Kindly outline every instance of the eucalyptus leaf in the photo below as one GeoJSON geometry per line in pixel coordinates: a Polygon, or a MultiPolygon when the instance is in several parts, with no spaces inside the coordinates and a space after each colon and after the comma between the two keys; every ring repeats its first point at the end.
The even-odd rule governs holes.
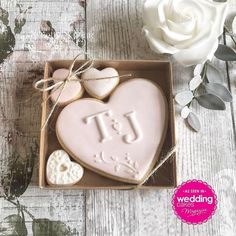
{"type": "Polygon", "coordinates": [[[232,96],[229,90],[224,86],[218,83],[209,83],[205,85],[206,91],[209,93],[211,93],[219,97],[224,101],[227,102],[231,102],[232,100],[232,96]]]}
{"type": "Polygon", "coordinates": [[[175,97],[175,101],[179,104],[183,106],[184,106],[191,102],[193,98],[193,93],[190,91],[185,91],[178,93],[175,97]]]}
{"type": "Polygon", "coordinates": [[[183,109],[181,111],[181,117],[184,119],[186,119],[191,111],[188,106],[187,106],[183,107],[183,109]]]}
{"type": "Polygon", "coordinates": [[[215,95],[213,94],[208,93],[195,97],[199,104],[203,107],[208,109],[217,110],[224,110],[226,109],[225,104],[222,99],[215,95]]]}
{"type": "Polygon", "coordinates": [[[18,236],[16,235],[22,236],[26,236],[27,234],[27,230],[24,219],[19,215],[15,214],[11,215],[10,215],[4,218],[2,222],[0,224],[0,236],[18,236]]]}
{"type": "Polygon", "coordinates": [[[194,79],[193,77],[189,83],[189,88],[192,92],[194,90],[203,82],[200,75],[195,76],[194,79]]]}
{"type": "Polygon", "coordinates": [[[221,73],[213,64],[208,62],[207,64],[207,68],[206,72],[207,78],[209,82],[213,82],[222,83],[223,79],[223,77],[221,73]]]}
{"type": "Polygon", "coordinates": [[[196,76],[200,75],[203,69],[204,65],[205,64],[200,64],[196,65],[196,67],[194,69],[194,76],[196,76]]]}
{"type": "Polygon", "coordinates": [[[48,219],[34,219],[32,224],[33,236],[54,236],[52,235],[59,236],[70,236],[73,234],[70,228],[64,223],[60,221],[51,221],[48,219]]]}
{"type": "Polygon", "coordinates": [[[235,51],[231,48],[225,45],[221,44],[219,44],[217,49],[215,53],[215,56],[219,59],[225,61],[236,61],[236,55],[235,51]]]}
{"type": "Polygon", "coordinates": [[[197,116],[197,115],[192,112],[190,112],[187,118],[187,122],[188,124],[194,131],[199,132],[201,129],[201,124],[197,116]]]}
{"type": "Polygon", "coordinates": [[[232,23],[232,30],[233,34],[236,34],[236,16],[235,16],[232,23]]]}

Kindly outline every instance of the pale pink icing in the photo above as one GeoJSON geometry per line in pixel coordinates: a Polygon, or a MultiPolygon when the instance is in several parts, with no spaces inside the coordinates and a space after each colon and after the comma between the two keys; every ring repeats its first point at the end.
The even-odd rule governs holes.
{"type": "Polygon", "coordinates": [[[154,163],[153,162],[157,149],[162,142],[167,120],[167,110],[165,98],[159,88],[150,81],[143,79],[133,79],[120,85],[111,96],[109,102],[106,104],[94,99],[81,99],[70,104],[63,109],[57,120],[56,129],[59,140],[75,159],[95,171],[99,171],[110,175],[115,178],[129,182],[140,182],[150,169],[154,163]]]}
{"type": "MultiPolygon", "coordinates": [[[[65,104],[73,101],[77,99],[82,96],[83,90],[83,89],[80,82],[78,81],[69,81],[65,87],[64,88],[62,92],[61,93],[62,87],[62,86],[54,88],[51,93],[51,100],[55,103],[61,91],[60,99],[59,97],[58,105],[63,104],[65,104]]],[[[69,70],[67,69],[59,69],[55,71],[54,72],[52,77],[56,79],[53,81],[57,82],[61,80],[63,80],[68,76],[69,70]]]]}
{"type": "Polygon", "coordinates": [[[91,68],[82,74],[81,77],[84,81],[83,83],[85,88],[92,96],[103,99],[104,98],[109,95],[112,90],[116,87],[119,82],[119,75],[117,71],[113,68],[108,67],[102,70],[101,71],[95,68],[91,68]],[[117,76],[117,77],[106,79],[100,80],[96,80],[97,78],[110,77],[114,77],[112,76],[117,76]],[[87,80],[86,82],[86,79],[95,79],[93,80],[87,80]]]}

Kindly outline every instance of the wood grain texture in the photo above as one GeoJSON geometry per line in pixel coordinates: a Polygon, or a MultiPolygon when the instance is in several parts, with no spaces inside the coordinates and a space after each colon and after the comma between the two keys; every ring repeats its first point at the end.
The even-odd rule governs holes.
{"type": "MultiPolygon", "coordinates": [[[[14,19],[19,16],[19,10],[16,5],[18,3],[22,4],[22,8],[33,7],[25,14],[26,22],[20,34],[15,35],[15,39],[16,43],[13,52],[5,61],[1,66],[0,73],[0,154],[1,155],[0,164],[1,172],[7,171],[9,157],[15,151],[28,150],[33,142],[38,142],[40,127],[41,112],[40,99],[41,94],[35,94],[29,102],[25,102],[34,92],[32,85],[34,81],[42,78],[45,60],[72,58],[85,49],[85,11],[78,1],[70,1],[65,0],[61,1],[1,1],[1,7],[9,12],[10,28],[14,28],[14,19]],[[42,33],[42,21],[50,21],[55,31],[54,37],[42,33]],[[80,41],[73,40],[70,35],[71,32],[76,33],[76,36],[80,41]]],[[[31,186],[20,199],[21,204],[26,205],[29,211],[37,218],[47,218],[51,220],[60,220],[64,222],[72,228],[75,228],[74,235],[84,235],[85,229],[85,195],[83,191],[43,191],[38,188],[38,171],[36,164],[31,186]]],[[[1,198],[0,201],[0,221],[10,214],[14,214],[17,212],[15,207],[1,198]]],[[[32,235],[31,219],[26,215],[27,226],[29,234],[27,235],[32,235]]]]}
{"type": "MultiPolygon", "coordinates": [[[[171,198],[174,190],[122,191],[45,191],[37,188],[37,166],[35,170],[32,184],[21,198],[21,203],[28,206],[29,211],[39,218],[47,218],[55,220],[61,220],[76,229],[73,235],[146,235],[150,236],[167,235],[193,236],[204,235],[235,235],[236,202],[235,121],[236,108],[235,97],[235,80],[236,76],[235,63],[225,63],[214,59],[214,62],[224,75],[224,84],[230,87],[235,99],[233,103],[227,105],[226,111],[213,112],[194,104],[194,110],[201,119],[202,131],[197,134],[188,129],[179,115],[180,108],[176,105],[176,126],[178,146],[177,159],[177,170],[179,183],[186,180],[195,178],[205,180],[215,188],[219,202],[219,209],[211,220],[203,225],[193,226],[182,223],[174,214],[171,207],[171,198]]],[[[21,34],[16,35],[16,44],[13,52],[0,67],[0,171],[6,171],[8,163],[8,156],[12,154],[14,149],[21,150],[22,142],[28,148],[30,144],[38,140],[40,115],[39,95],[28,103],[17,103],[17,101],[24,101],[33,91],[31,87],[33,81],[42,77],[44,61],[54,58],[71,58],[81,51],[86,50],[93,56],[100,59],[155,59],[162,58],[151,51],[141,31],[142,27],[141,11],[142,7],[142,0],[87,0],[87,7],[83,9],[81,1],[74,0],[26,1],[12,1],[2,0],[0,6],[9,12],[10,24],[13,28],[15,17],[19,15],[16,3],[22,3],[24,7],[32,6],[31,10],[26,14],[26,23],[22,30],[21,34]],[[50,21],[55,31],[54,38],[40,32],[42,21],[50,21]],[[71,39],[71,32],[75,32],[75,38],[71,39]]],[[[187,84],[192,76],[193,68],[183,68],[173,60],[174,78],[174,88],[176,93],[187,88],[187,84]]],[[[17,211],[12,205],[0,198],[0,221],[9,214],[13,214],[17,211]]],[[[236,5],[235,0],[229,0],[230,8],[229,16],[236,13],[236,5]]],[[[27,227],[31,236],[31,219],[27,217],[27,227]]]]}
{"type": "MultiPolygon", "coordinates": [[[[201,132],[197,134],[188,129],[179,115],[179,107],[176,107],[177,140],[178,144],[177,161],[179,183],[186,180],[195,178],[205,180],[215,188],[221,203],[225,208],[218,211],[211,221],[197,227],[192,226],[181,223],[173,214],[170,203],[173,190],[166,190],[142,192],[142,191],[131,192],[109,191],[88,191],[86,194],[86,203],[87,201],[86,213],[88,220],[86,220],[86,227],[90,235],[141,235],[145,234],[150,235],[223,235],[226,231],[228,235],[232,235],[236,232],[233,224],[234,214],[234,207],[231,205],[226,205],[222,202],[225,197],[225,192],[224,185],[231,180],[236,181],[235,176],[231,176],[231,172],[235,169],[235,146],[234,142],[235,136],[230,106],[228,103],[226,111],[218,112],[209,111],[194,104],[194,109],[200,118],[203,127],[201,132]],[[223,175],[232,177],[229,179],[219,178],[223,175]],[[103,212],[103,216],[99,218],[100,212],[103,212]]],[[[88,52],[94,56],[100,58],[150,59],[159,58],[148,47],[147,43],[141,33],[142,25],[141,13],[142,1],[108,1],[88,1],[87,10],[87,22],[88,40],[87,44],[88,52]]],[[[174,88],[176,93],[182,90],[187,89],[187,85],[192,76],[193,68],[183,68],[173,60],[174,82],[174,88]]],[[[225,63],[220,63],[216,61],[217,66],[221,69],[224,74],[224,85],[228,85],[225,63]]],[[[235,195],[232,195],[231,200],[235,202],[235,195]]],[[[230,5],[234,6],[232,0],[230,5]]]]}

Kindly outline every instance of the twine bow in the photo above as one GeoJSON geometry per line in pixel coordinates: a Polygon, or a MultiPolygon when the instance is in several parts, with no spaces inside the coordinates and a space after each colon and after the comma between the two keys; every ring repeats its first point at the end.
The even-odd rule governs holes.
{"type": "Polygon", "coordinates": [[[56,81],[58,79],[50,77],[46,79],[42,79],[38,81],[34,84],[35,89],[42,92],[49,91],[51,91],[51,93],[43,103],[48,101],[52,94],[54,92],[60,89],[59,95],[58,96],[53,106],[48,115],[46,120],[42,126],[41,129],[42,130],[45,128],[57,105],[64,89],[70,81],[77,81],[82,82],[90,80],[101,80],[115,78],[120,77],[118,78],[131,76],[131,74],[127,74],[118,76],[113,76],[97,78],[90,78],[82,79],[78,76],[92,68],[94,64],[94,59],[90,59],[84,63],[77,69],[74,70],[75,64],[78,59],[81,55],[79,53],[73,60],[69,68],[69,72],[67,77],[65,79],[56,81]],[[50,84],[50,82],[54,82],[54,84],[50,84]]]}

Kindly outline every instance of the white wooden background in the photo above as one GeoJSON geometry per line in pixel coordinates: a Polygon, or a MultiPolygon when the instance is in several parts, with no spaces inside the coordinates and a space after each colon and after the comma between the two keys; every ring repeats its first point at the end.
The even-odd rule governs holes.
{"type": "MultiPolygon", "coordinates": [[[[200,133],[194,133],[187,128],[178,113],[180,108],[176,105],[176,128],[178,145],[177,160],[178,183],[193,178],[207,181],[216,191],[219,203],[217,212],[212,219],[205,224],[194,226],[183,223],[174,215],[171,205],[172,190],[118,191],[102,190],[54,191],[42,190],[37,187],[38,175],[36,165],[31,185],[21,198],[21,203],[28,206],[28,210],[36,217],[62,221],[76,229],[75,235],[121,235],[146,235],[150,236],[181,235],[201,236],[208,235],[236,235],[236,132],[235,128],[236,102],[236,70],[235,63],[226,63],[215,60],[215,64],[224,72],[224,83],[232,92],[235,99],[233,103],[227,105],[226,111],[210,111],[195,105],[196,112],[201,119],[202,129],[200,133]]],[[[21,32],[15,36],[16,44],[13,52],[1,66],[0,81],[0,171],[5,172],[9,156],[16,145],[32,142],[39,137],[40,103],[35,106],[35,101],[24,104],[17,103],[34,91],[30,88],[33,80],[42,78],[44,60],[65,58],[72,59],[77,53],[87,50],[94,58],[107,59],[155,59],[160,58],[150,50],[141,32],[142,24],[141,14],[142,0],[89,0],[85,1],[73,0],[27,0],[17,1],[0,0],[0,6],[9,12],[10,24],[13,28],[14,20],[19,14],[16,4],[21,3],[23,8],[32,7],[25,15],[26,23],[21,32]],[[54,37],[40,33],[43,21],[50,21],[55,31],[54,37]],[[79,41],[79,46],[72,41],[69,34],[74,27],[79,41]]],[[[184,68],[173,61],[174,73],[174,92],[184,90],[192,76],[193,68],[184,68]]],[[[16,211],[13,205],[0,198],[0,220],[16,211]]],[[[232,19],[232,14],[236,15],[236,0],[229,0],[230,8],[228,25],[232,19]]],[[[31,219],[27,217],[27,225],[30,236],[31,234],[31,219]]]]}

